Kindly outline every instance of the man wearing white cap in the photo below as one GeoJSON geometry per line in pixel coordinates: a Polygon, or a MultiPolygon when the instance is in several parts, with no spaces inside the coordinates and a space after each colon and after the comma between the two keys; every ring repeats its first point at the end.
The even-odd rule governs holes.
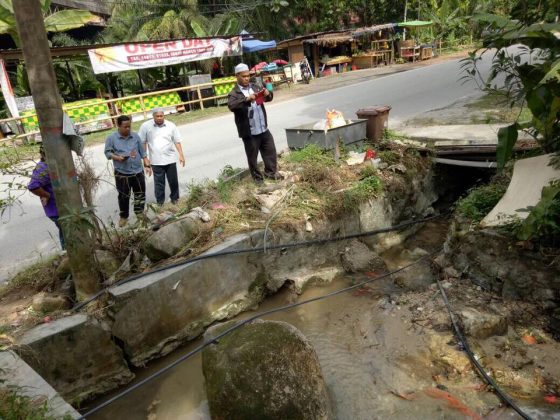
{"type": "Polygon", "coordinates": [[[153,119],[143,123],[139,130],[138,134],[148,153],[154,177],[154,185],[156,201],[161,206],[165,200],[165,187],[166,177],[170,190],[170,198],[172,203],[176,203],[179,198],[179,188],[176,161],[177,163],[177,153],[180,165],[184,167],[185,161],[181,144],[181,136],[175,124],[170,121],[165,120],[164,113],[162,108],[157,108],[152,111],[153,119]]]}
{"type": "Polygon", "coordinates": [[[242,63],[234,67],[237,80],[237,84],[228,95],[228,108],[233,112],[239,136],[243,141],[251,175],[255,182],[262,183],[265,177],[272,179],[278,179],[276,150],[273,137],[268,129],[266,109],[263,103],[273,100],[273,94],[261,86],[250,83],[250,73],[247,65],[242,63]],[[264,163],[264,177],[257,167],[257,160],[259,151],[264,163]]]}

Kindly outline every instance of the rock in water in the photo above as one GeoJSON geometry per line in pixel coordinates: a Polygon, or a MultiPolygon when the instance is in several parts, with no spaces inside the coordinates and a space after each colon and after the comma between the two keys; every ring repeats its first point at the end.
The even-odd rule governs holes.
{"type": "MultiPolygon", "coordinates": [[[[205,349],[202,356],[205,385],[212,419],[244,420],[249,419],[333,419],[327,390],[317,356],[311,344],[301,332],[291,325],[284,322],[256,320],[233,331],[205,349]]],[[[207,341],[234,324],[230,322],[209,329],[205,335],[207,341]]]]}
{"type": "Polygon", "coordinates": [[[363,243],[357,240],[352,240],[345,249],[341,256],[342,267],[349,273],[354,273],[374,268],[377,269],[382,270],[386,268],[384,262],[377,254],[373,252],[363,243]]]}

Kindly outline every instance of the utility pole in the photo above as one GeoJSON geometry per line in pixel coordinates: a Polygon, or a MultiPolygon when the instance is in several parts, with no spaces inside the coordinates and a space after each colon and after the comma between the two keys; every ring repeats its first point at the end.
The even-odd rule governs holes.
{"type": "MultiPolygon", "coordinates": [[[[403,23],[407,21],[407,14],[408,4],[408,0],[405,0],[404,17],[403,23]]],[[[403,31],[403,40],[406,40],[406,28],[404,28],[403,31]]]]}
{"type": "Polygon", "coordinates": [[[20,38],[32,95],[34,102],[47,163],[64,234],[77,297],[81,300],[99,290],[99,280],[94,259],[92,231],[83,223],[78,223],[65,216],[81,215],[83,207],[77,176],[69,144],[62,136],[63,115],[61,98],[58,89],[39,0],[15,0],[13,4],[17,27],[20,38]]]}

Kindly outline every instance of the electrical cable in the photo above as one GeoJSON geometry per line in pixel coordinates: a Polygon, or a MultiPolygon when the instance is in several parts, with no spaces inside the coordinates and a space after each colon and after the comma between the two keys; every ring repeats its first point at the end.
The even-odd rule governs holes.
{"type": "Polygon", "coordinates": [[[531,417],[521,410],[517,405],[497,384],[486,372],[484,368],[476,358],[470,347],[468,342],[461,329],[452,310],[448,299],[444,289],[438,277],[435,277],[444,302],[450,317],[457,337],[464,349],[471,362],[486,382],[490,385],[501,400],[508,405],[521,416],[524,420],[531,420],[531,417]]]}
{"type": "MultiPolygon", "coordinates": [[[[182,266],[198,261],[222,256],[233,255],[248,253],[257,253],[272,250],[282,249],[281,250],[299,247],[315,245],[321,245],[327,243],[359,238],[401,230],[414,225],[427,222],[435,219],[443,217],[448,214],[447,212],[441,214],[427,217],[422,219],[405,222],[392,226],[359,233],[330,238],[322,238],[276,245],[257,247],[223,251],[219,252],[202,254],[193,258],[175,263],[163,266],[150,271],[137,274],[121,280],[110,286],[111,287],[119,286],[147,275],[182,266]]],[[[77,311],[103,295],[110,288],[104,288],[85,300],[72,307],[72,311],[77,311]]]]}
{"type": "Polygon", "coordinates": [[[176,360],[145,378],[106,401],[93,408],[81,416],[79,420],[84,419],[104,408],[165,373],[179,364],[193,356],[231,332],[246,324],[251,322],[258,318],[280,312],[314,302],[322,300],[353,290],[361,287],[369,283],[386,278],[405,270],[435,255],[441,251],[441,248],[416,260],[411,263],[393,271],[364,281],[348,287],[334,291],[324,295],[319,296],[302,301],[275,308],[259,313],[238,322],[217,335],[213,338],[180,357],[176,360]]]}

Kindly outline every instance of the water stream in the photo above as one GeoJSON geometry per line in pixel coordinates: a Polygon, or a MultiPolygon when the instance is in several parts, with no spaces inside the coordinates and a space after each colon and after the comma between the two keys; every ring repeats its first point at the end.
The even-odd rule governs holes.
{"type": "MultiPolygon", "coordinates": [[[[449,406],[446,401],[435,399],[421,391],[434,388],[433,372],[425,337],[420,330],[403,316],[405,309],[394,302],[401,290],[391,278],[373,282],[370,286],[269,316],[264,319],[285,321],[300,329],[316,349],[333,402],[337,419],[409,418],[436,419],[467,418],[469,413],[449,406]]],[[[189,419],[210,419],[205,393],[200,353],[165,374],[97,413],[93,419],[189,419]]],[[[448,224],[439,222],[428,225],[407,241],[404,245],[390,250],[383,256],[390,270],[415,260],[418,247],[430,252],[441,246],[448,224]]],[[[367,278],[366,274],[342,276],[324,287],[312,287],[298,296],[286,287],[264,302],[257,311],[262,311],[331,292],[367,278]]],[[[477,392],[458,388],[452,392],[472,411],[482,413],[499,404],[496,398],[491,392],[477,392]]],[[[202,340],[197,340],[135,372],[138,380],[163,367],[200,344],[202,340]]],[[[492,413],[494,419],[517,418],[509,410],[492,413]]],[[[532,411],[534,418],[552,418],[537,411],[532,411]]],[[[238,320],[255,314],[249,312],[239,315],[238,320]]],[[[415,267],[412,275],[421,268],[415,267]]]]}

